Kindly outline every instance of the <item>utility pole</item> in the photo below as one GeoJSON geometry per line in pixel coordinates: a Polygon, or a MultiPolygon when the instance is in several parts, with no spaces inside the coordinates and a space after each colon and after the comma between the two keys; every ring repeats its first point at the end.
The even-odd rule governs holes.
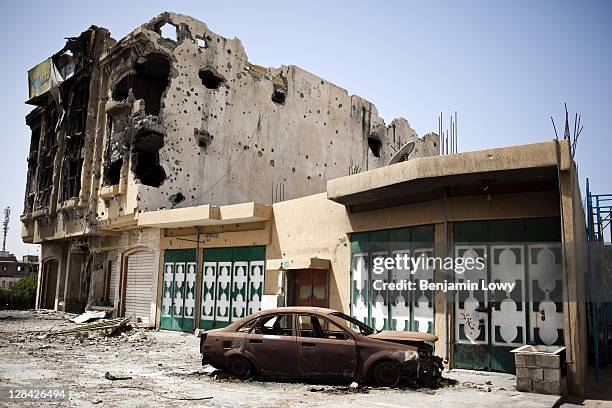
{"type": "Polygon", "coordinates": [[[3,240],[2,251],[5,252],[6,250],[6,239],[9,227],[10,211],[10,207],[6,207],[4,210],[3,234],[3,240]]]}

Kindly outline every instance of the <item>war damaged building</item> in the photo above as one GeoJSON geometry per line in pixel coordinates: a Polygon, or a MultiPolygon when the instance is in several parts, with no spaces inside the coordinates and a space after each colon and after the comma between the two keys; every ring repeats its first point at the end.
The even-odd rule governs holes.
{"type": "Polygon", "coordinates": [[[162,231],[158,228],[139,225],[139,219],[148,212],[166,209],[199,210],[205,207],[217,214],[226,206],[253,203],[245,213],[224,223],[222,214],[212,223],[202,222],[202,233],[212,237],[222,231],[241,231],[240,221],[251,221],[249,228],[266,228],[261,225],[272,203],[324,192],[327,180],[385,166],[396,151],[409,141],[417,142],[411,157],[438,155],[438,135],[431,134],[419,139],[405,119],[396,119],[387,127],[372,103],[295,66],[266,68],[250,63],[240,39],[224,39],[193,18],[165,12],[116,42],[105,28],[93,26],[77,37],[68,39],[63,49],[29,71],[30,103],[36,107],[26,118],[31,134],[22,234],[24,242],[42,244],[42,273],[39,282],[38,305],[78,313],[88,306],[114,308],[118,314],[134,314],[146,321],[154,321],[162,231]]]}
{"type": "Polygon", "coordinates": [[[565,386],[573,394],[583,393],[588,359],[585,303],[579,301],[585,294],[586,232],[576,165],[568,139],[442,156],[436,133],[419,138],[403,118],[386,126],[371,103],[294,66],[267,69],[250,63],[239,40],[225,40],[191,17],[164,13],[116,42],[105,29],[93,27],[67,42],[65,48],[30,71],[30,97],[35,109],[26,118],[32,134],[22,236],[24,241],[42,244],[42,270],[39,276],[38,306],[78,312],[86,308],[106,309],[120,316],[134,316],[150,326],[186,332],[221,327],[259,309],[280,305],[329,307],[343,311],[379,330],[411,330],[433,333],[439,338],[434,351],[451,367],[518,372],[511,349],[527,344],[567,348],[567,372],[523,369],[542,377],[530,379],[529,390],[557,393],[565,386]],[[422,281],[439,284],[457,279],[438,267],[376,273],[370,266],[373,258],[400,253],[487,259],[486,268],[469,277],[472,281],[495,282],[504,273],[516,286],[490,296],[471,292],[463,295],[433,288],[414,292],[381,290],[374,281],[422,281]],[[398,164],[396,151],[414,141],[414,150],[398,164]]]}

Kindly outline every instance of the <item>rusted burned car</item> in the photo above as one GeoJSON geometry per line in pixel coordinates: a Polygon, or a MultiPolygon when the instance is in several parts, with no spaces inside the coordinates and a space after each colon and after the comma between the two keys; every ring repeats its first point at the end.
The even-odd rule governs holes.
{"type": "Polygon", "coordinates": [[[432,343],[438,340],[436,336],[425,333],[390,331],[378,331],[355,319],[335,310],[310,307],[287,307],[262,311],[235,322],[224,328],[205,331],[200,334],[200,348],[203,366],[207,364],[227,371],[233,376],[244,379],[255,376],[283,379],[314,381],[354,381],[388,387],[396,386],[403,379],[407,379],[421,386],[437,387],[442,369],[442,360],[433,354],[432,343]]]}

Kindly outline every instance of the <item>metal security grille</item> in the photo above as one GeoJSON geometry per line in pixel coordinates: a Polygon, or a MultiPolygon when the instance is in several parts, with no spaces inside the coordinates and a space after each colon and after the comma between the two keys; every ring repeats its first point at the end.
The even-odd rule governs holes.
{"type": "Polygon", "coordinates": [[[265,247],[261,246],[251,247],[219,248],[205,249],[203,255],[203,277],[201,299],[202,299],[200,327],[204,329],[223,327],[236,320],[260,310],[263,290],[265,263],[265,247]]]}
{"type": "Polygon", "coordinates": [[[416,227],[351,234],[351,269],[350,273],[351,289],[351,302],[350,307],[352,316],[380,330],[415,331],[434,333],[434,300],[432,291],[428,290],[377,290],[374,286],[374,281],[379,280],[396,283],[404,280],[408,281],[425,280],[433,282],[433,270],[425,267],[414,271],[407,269],[394,269],[376,274],[372,269],[373,259],[377,257],[393,257],[397,254],[405,254],[415,258],[423,254],[433,257],[433,245],[434,231],[433,226],[420,226],[416,227]]]}
{"type": "Polygon", "coordinates": [[[194,321],[196,292],[196,276],[197,266],[195,249],[182,249],[180,250],[166,250],[164,254],[162,301],[160,324],[161,329],[190,332],[194,329],[194,321]]]}
{"type": "Polygon", "coordinates": [[[454,258],[486,258],[486,268],[479,270],[473,269],[461,274],[455,274],[456,282],[478,282],[478,288],[491,282],[512,282],[517,283],[512,291],[496,290],[474,290],[457,292],[455,298],[455,366],[461,368],[492,370],[515,373],[514,357],[510,350],[525,344],[563,345],[563,320],[562,305],[558,300],[562,298],[560,219],[534,219],[530,220],[479,221],[454,223],[454,258]]]}

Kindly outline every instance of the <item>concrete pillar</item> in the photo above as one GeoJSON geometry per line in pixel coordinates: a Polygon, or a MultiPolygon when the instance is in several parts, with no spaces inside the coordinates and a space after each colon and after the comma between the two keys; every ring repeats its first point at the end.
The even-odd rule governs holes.
{"type": "Polygon", "coordinates": [[[581,197],[575,164],[571,161],[569,170],[560,171],[562,222],[563,243],[565,248],[563,275],[565,300],[563,304],[564,320],[564,340],[566,348],[568,392],[572,395],[583,396],[585,392],[585,384],[587,372],[588,360],[587,328],[588,324],[587,320],[584,295],[585,291],[584,277],[581,272],[587,269],[585,253],[586,245],[585,217],[581,205],[581,197]]]}
{"type": "MultiPolygon", "coordinates": [[[[435,312],[434,323],[435,330],[434,334],[439,338],[435,350],[436,355],[446,360],[445,366],[452,368],[453,364],[454,321],[454,303],[453,305],[454,294],[449,292],[444,292],[436,291],[434,299],[434,308],[435,312]]],[[[452,249],[448,238],[451,234],[451,225],[450,221],[445,228],[445,223],[436,223],[434,227],[435,241],[435,257],[445,258],[452,249]]],[[[446,279],[451,280],[452,276],[443,270],[436,269],[434,273],[434,279],[435,283],[442,282],[446,279]]]]}

